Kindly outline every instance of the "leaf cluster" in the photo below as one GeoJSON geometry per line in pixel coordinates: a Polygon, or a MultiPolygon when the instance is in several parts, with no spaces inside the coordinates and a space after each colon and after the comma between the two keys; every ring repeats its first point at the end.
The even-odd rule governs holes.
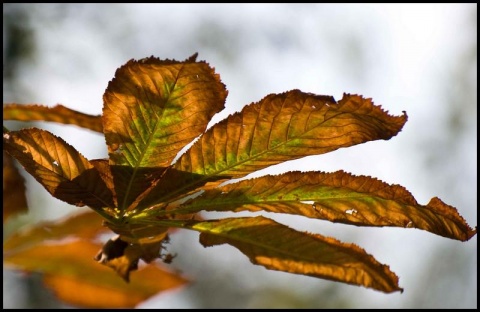
{"type": "Polygon", "coordinates": [[[420,205],[408,190],[398,185],[391,185],[369,176],[356,176],[346,172],[306,172],[294,171],[245,180],[248,174],[279,163],[312,155],[318,155],[374,140],[388,140],[399,133],[407,120],[407,115],[393,116],[361,95],[345,94],[339,102],[331,96],[319,95],[293,90],[279,94],[270,94],[207,129],[210,119],[223,109],[228,92],[220,77],[208,63],[196,60],[196,54],[184,61],[163,60],[153,57],[130,61],[117,69],[105,92],[102,116],[90,116],[60,105],[53,107],[30,104],[4,104],[4,120],[34,121],[39,120],[74,125],[95,131],[104,136],[108,151],[108,159],[88,159],[63,139],[37,127],[11,131],[4,127],[4,221],[27,209],[23,179],[14,165],[13,158],[54,197],[73,205],[90,207],[90,212],[74,215],[64,220],[43,223],[14,234],[4,244],[4,263],[19,270],[44,272],[44,281],[62,299],[72,304],[93,307],[132,307],[160,291],[180,286],[187,282],[183,277],[158,264],[158,259],[168,263],[175,257],[165,250],[173,228],[200,232],[200,243],[206,247],[224,244],[234,246],[248,257],[251,262],[269,269],[305,275],[369,288],[388,293],[402,290],[394,273],[359,246],[321,235],[298,231],[264,216],[205,219],[200,215],[202,211],[243,212],[261,211],[302,216],[309,218],[361,226],[416,228],[451,239],[466,241],[476,234],[454,208],[434,196],[427,205],[420,205]],[[101,244],[98,237],[113,230],[116,236],[101,244]],[[119,283],[111,269],[118,273],[127,283],[119,283]],[[75,284],[76,293],[65,291],[75,284]],[[190,147],[182,154],[182,149],[191,143],[190,147]]]}

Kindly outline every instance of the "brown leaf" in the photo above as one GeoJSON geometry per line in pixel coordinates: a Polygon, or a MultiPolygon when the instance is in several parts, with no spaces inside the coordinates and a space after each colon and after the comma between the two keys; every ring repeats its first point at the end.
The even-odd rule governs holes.
{"type": "Polygon", "coordinates": [[[106,225],[119,235],[109,239],[95,257],[95,260],[110,267],[116,271],[124,280],[128,282],[130,272],[137,269],[139,260],[141,259],[148,263],[156,259],[161,257],[161,251],[163,248],[163,244],[169,242],[168,232],[170,228],[161,226],[127,225],[122,224],[118,225],[106,222],[106,225]]]}
{"type": "Polygon", "coordinates": [[[98,170],[73,147],[60,138],[46,131],[34,128],[12,131],[4,134],[4,149],[11,155],[17,159],[32,176],[46,188],[48,192],[55,197],[68,203],[79,206],[87,205],[92,208],[101,209],[105,207],[114,207],[113,195],[103,181],[98,170]]]}
{"type": "Polygon", "coordinates": [[[140,258],[140,254],[138,253],[138,249],[134,248],[124,241],[120,239],[120,236],[117,236],[108,240],[94,258],[98,262],[107,266],[114,269],[126,282],[129,282],[129,273],[134,270],[138,270],[138,262],[140,258]]]}
{"type": "Polygon", "coordinates": [[[200,190],[215,187],[226,181],[225,176],[214,176],[206,177],[192,173],[179,171],[169,166],[165,171],[160,179],[151,184],[151,186],[132,203],[131,207],[138,211],[148,208],[148,214],[156,214],[159,210],[168,209],[167,205],[172,206],[176,200],[182,201],[186,197],[200,190]]]}
{"type": "Polygon", "coordinates": [[[163,60],[152,57],[137,61],[131,60],[117,70],[114,79],[110,82],[104,95],[103,124],[111,162],[116,191],[119,196],[119,209],[125,211],[142,191],[135,186],[145,179],[139,171],[143,168],[169,166],[180,150],[205,130],[212,116],[223,108],[227,92],[219,77],[207,63],[195,61],[196,54],[185,61],[163,60]],[[122,170],[129,168],[133,170],[122,170]]]}
{"type": "Polygon", "coordinates": [[[340,148],[380,139],[387,140],[394,136],[401,130],[407,119],[406,113],[402,116],[392,116],[377,106],[369,99],[365,99],[360,96],[346,94],[338,104],[331,96],[320,96],[295,90],[286,93],[269,95],[259,102],[248,105],[240,112],[232,115],[212,127],[184,153],[174,165],[177,170],[196,173],[206,177],[215,176],[241,177],[247,174],[278,163],[311,155],[323,154],[340,148]]]}
{"type": "Polygon", "coordinates": [[[396,291],[404,291],[398,285],[398,278],[387,266],[380,263],[362,249],[356,245],[343,243],[335,239],[319,235],[296,231],[286,226],[264,217],[259,216],[250,218],[230,218],[200,222],[188,227],[201,232],[200,241],[205,247],[227,243],[237,248],[250,258],[252,263],[261,265],[269,269],[305,275],[371,288],[388,293],[396,291]]]}
{"type": "Polygon", "coordinates": [[[98,132],[103,133],[103,129],[101,117],[100,115],[96,116],[85,114],[71,109],[61,105],[60,104],[53,107],[49,107],[35,104],[15,104],[4,104],[3,111],[3,119],[6,120],[31,121],[37,120],[38,121],[48,121],[74,125],[98,132]]]}
{"type": "Polygon", "coordinates": [[[201,210],[210,211],[264,211],[300,215],[312,218],[328,220],[334,222],[352,224],[359,226],[391,226],[423,229],[432,233],[453,239],[466,241],[476,234],[476,230],[472,229],[460,215],[454,207],[447,205],[437,198],[432,199],[428,205],[419,205],[410,192],[400,185],[390,185],[377,179],[366,176],[357,176],[341,171],[332,173],[314,172],[289,172],[278,175],[270,175],[226,185],[216,189],[207,190],[200,196],[185,203],[182,208],[175,211],[176,213],[197,212],[201,210]]]}
{"type": "Polygon", "coordinates": [[[25,180],[20,174],[14,163],[13,158],[4,151],[3,152],[3,224],[11,217],[28,211],[27,201],[25,193],[25,180]]]}

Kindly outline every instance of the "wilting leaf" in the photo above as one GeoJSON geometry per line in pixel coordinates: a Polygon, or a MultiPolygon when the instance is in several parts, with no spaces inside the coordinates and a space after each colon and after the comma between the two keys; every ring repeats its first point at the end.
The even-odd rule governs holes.
{"type": "MultiPolygon", "coordinates": [[[[250,258],[251,262],[265,267],[269,269],[311,276],[371,288],[388,293],[403,290],[398,285],[398,278],[387,266],[380,263],[362,249],[353,244],[342,243],[335,239],[305,232],[299,232],[265,217],[257,217],[227,218],[219,220],[212,220],[201,222],[187,221],[181,222],[177,221],[176,226],[194,230],[201,232],[200,241],[205,247],[227,243],[237,248],[250,258]]],[[[175,224],[174,221],[165,221],[165,224],[175,224]]]]}
{"type": "Polygon", "coordinates": [[[61,105],[57,105],[53,107],[49,107],[35,104],[4,104],[3,111],[3,119],[6,120],[31,121],[48,121],[74,125],[102,133],[103,129],[101,117],[100,115],[96,116],[85,114],[71,109],[61,105]]]}
{"type": "Polygon", "coordinates": [[[117,236],[107,241],[102,248],[100,252],[98,252],[94,259],[99,262],[112,268],[127,282],[129,282],[129,273],[134,270],[138,270],[138,262],[140,258],[140,255],[137,248],[131,248],[134,246],[129,246],[129,243],[121,240],[119,236],[117,236]]]}
{"type": "Polygon", "coordinates": [[[130,272],[138,269],[138,263],[140,259],[144,260],[147,264],[158,258],[161,258],[161,252],[164,242],[168,241],[167,230],[166,228],[165,231],[157,236],[139,239],[136,239],[132,242],[119,235],[108,240],[94,258],[96,261],[114,269],[127,283],[129,280],[130,272]]]}
{"type": "Polygon", "coordinates": [[[167,167],[183,147],[204,131],[212,116],[223,108],[227,92],[219,77],[206,62],[195,62],[196,54],[186,61],[162,60],[152,57],[138,61],[132,60],[117,70],[114,79],[110,82],[104,95],[103,124],[111,165],[116,165],[112,169],[117,193],[119,197],[119,208],[125,211],[134,199],[145,190],[142,181],[146,178],[137,171],[145,167],[167,167]]]}
{"type": "Polygon", "coordinates": [[[306,156],[326,153],[340,148],[380,139],[388,140],[400,131],[407,119],[407,115],[397,117],[389,115],[378,106],[374,106],[370,99],[365,99],[360,96],[346,94],[338,104],[331,96],[321,96],[294,90],[281,94],[270,94],[259,102],[248,105],[240,112],[232,115],[209,129],[173,166],[177,170],[196,173],[208,176],[220,176],[239,177],[272,165],[306,156]]]}
{"type": "Polygon", "coordinates": [[[27,171],[55,197],[68,203],[79,206],[87,205],[98,209],[114,206],[113,195],[105,184],[96,168],[73,147],[60,138],[46,131],[34,128],[4,133],[4,149],[21,163],[27,171]]]}
{"type": "Polygon", "coordinates": [[[178,287],[186,283],[185,279],[177,275],[164,270],[157,266],[151,265],[139,269],[131,279],[130,283],[123,282],[112,270],[93,261],[92,256],[102,246],[81,240],[68,243],[39,245],[4,257],[4,266],[12,268],[45,273],[45,280],[48,286],[52,288],[58,297],[68,303],[84,307],[99,308],[131,308],[159,292],[178,287]]]}
{"type": "Polygon", "coordinates": [[[390,226],[416,228],[425,230],[441,236],[464,241],[468,240],[476,233],[458,213],[456,209],[435,198],[427,205],[419,205],[411,194],[404,187],[397,185],[390,185],[379,180],[366,176],[355,176],[343,171],[338,171],[333,173],[311,172],[288,172],[284,174],[274,176],[270,175],[234,183],[215,189],[207,190],[202,194],[186,203],[176,212],[219,211],[265,211],[301,215],[312,218],[324,219],[334,222],[352,224],[362,226],[390,226]]]}
{"type": "Polygon", "coordinates": [[[14,163],[13,158],[4,151],[3,152],[3,224],[11,217],[28,211],[28,207],[25,192],[25,180],[20,174],[14,163]]]}
{"type": "Polygon", "coordinates": [[[109,228],[102,225],[102,217],[90,210],[68,216],[61,220],[38,222],[33,226],[22,229],[7,238],[3,245],[4,253],[29,248],[33,246],[39,245],[45,242],[55,240],[60,240],[67,237],[75,237],[90,240],[95,238],[99,233],[109,231],[109,228]]]}

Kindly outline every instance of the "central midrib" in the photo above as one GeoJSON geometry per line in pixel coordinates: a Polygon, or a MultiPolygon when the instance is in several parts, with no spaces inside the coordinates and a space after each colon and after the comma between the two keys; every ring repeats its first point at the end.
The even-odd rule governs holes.
{"type": "MultiPolygon", "coordinates": [[[[160,117],[158,116],[156,111],[152,110],[155,115],[156,119],[155,125],[152,132],[148,139],[144,149],[141,152],[140,156],[135,165],[132,175],[128,184],[123,202],[120,209],[123,213],[128,207],[126,207],[127,203],[128,196],[130,191],[137,172],[145,156],[146,152],[149,148],[149,147],[155,136],[155,134],[161,119],[163,119],[170,96],[172,91],[175,87],[177,83],[179,75],[183,66],[179,70],[174,82],[172,86],[168,91],[168,95],[165,101],[165,106],[160,117]]],[[[157,85],[154,83],[155,87],[157,85]]],[[[156,91],[160,94],[158,90],[156,91]]]]}

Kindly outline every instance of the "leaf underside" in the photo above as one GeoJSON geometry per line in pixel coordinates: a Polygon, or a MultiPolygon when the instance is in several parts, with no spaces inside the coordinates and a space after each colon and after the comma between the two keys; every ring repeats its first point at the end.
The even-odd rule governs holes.
{"type": "Polygon", "coordinates": [[[205,247],[223,244],[232,245],[248,256],[252,263],[263,266],[268,269],[306,275],[371,288],[387,293],[404,290],[398,286],[398,277],[385,265],[381,264],[359,247],[353,244],[345,244],[335,239],[305,232],[299,232],[265,217],[250,217],[228,218],[218,220],[196,221],[161,221],[165,225],[171,225],[201,232],[200,241],[205,247]]]}

